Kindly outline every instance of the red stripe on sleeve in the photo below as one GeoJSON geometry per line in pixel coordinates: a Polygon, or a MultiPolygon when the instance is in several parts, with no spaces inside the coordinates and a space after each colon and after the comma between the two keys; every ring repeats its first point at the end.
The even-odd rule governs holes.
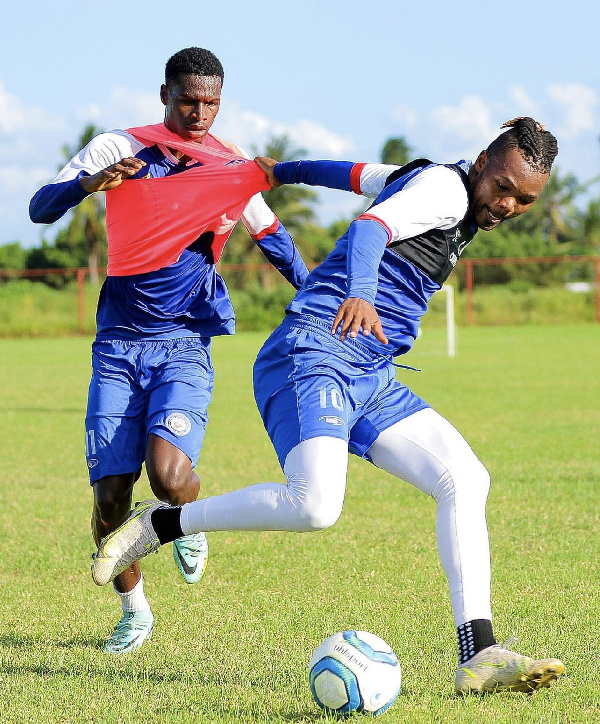
{"type": "Polygon", "coordinates": [[[266,236],[276,232],[279,226],[279,219],[275,216],[274,222],[268,227],[260,232],[256,234],[252,234],[251,238],[256,241],[260,241],[266,236]]]}
{"type": "Polygon", "coordinates": [[[390,229],[384,221],[378,217],[367,213],[365,213],[356,218],[359,220],[369,220],[374,221],[384,227],[387,232],[388,236],[388,245],[392,239],[392,233],[390,229]]]}
{"type": "Polygon", "coordinates": [[[365,163],[357,163],[353,165],[350,176],[350,183],[352,191],[358,195],[362,195],[360,180],[362,171],[367,164],[365,163]]]}

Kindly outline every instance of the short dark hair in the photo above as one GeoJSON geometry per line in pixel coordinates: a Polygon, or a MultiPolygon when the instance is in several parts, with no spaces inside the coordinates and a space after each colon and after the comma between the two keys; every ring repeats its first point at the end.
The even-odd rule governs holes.
{"type": "Polygon", "coordinates": [[[530,117],[517,117],[504,123],[501,127],[510,129],[499,135],[487,148],[488,156],[503,153],[512,148],[516,148],[535,171],[549,174],[554,160],[558,153],[558,146],[556,138],[539,123],[530,117]]]}
{"type": "Polygon", "coordinates": [[[178,80],[181,75],[191,74],[201,76],[215,76],[220,78],[222,83],[224,78],[224,72],[222,64],[214,54],[210,51],[202,48],[194,47],[189,47],[179,51],[169,58],[165,67],[165,84],[167,85],[178,80]]]}

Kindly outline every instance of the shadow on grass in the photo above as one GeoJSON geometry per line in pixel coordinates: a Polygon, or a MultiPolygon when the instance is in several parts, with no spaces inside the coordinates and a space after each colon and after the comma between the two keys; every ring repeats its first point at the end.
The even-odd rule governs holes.
{"type": "MultiPolygon", "coordinates": [[[[96,637],[77,637],[61,641],[53,641],[29,634],[5,633],[0,635],[0,677],[13,677],[17,679],[28,676],[37,676],[44,680],[76,680],[89,681],[91,677],[111,685],[121,681],[137,684],[143,681],[156,686],[184,683],[186,678],[177,668],[165,669],[165,661],[151,662],[139,656],[123,657],[105,656],[99,661],[87,659],[83,662],[32,662],[10,663],[2,660],[2,649],[26,652],[57,649],[86,649],[102,653],[104,639],[96,637]]],[[[264,686],[264,681],[250,681],[240,682],[239,672],[226,673],[218,670],[203,672],[195,669],[188,682],[195,687],[230,687],[238,689],[242,683],[250,689],[258,689],[264,686]]],[[[291,722],[335,722],[337,718],[326,715],[315,704],[315,708],[304,708],[300,711],[273,711],[273,720],[291,722]]],[[[252,714],[252,705],[246,710],[238,706],[219,708],[219,716],[240,716],[246,721],[246,715],[252,714]]],[[[261,719],[268,720],[267,712],[262,712],[261,719]]]]}
{"type": "Polygon", "coordinates": [[[103,647],[105,639],[97,637],[77,637],[65,640],[55,641],[48,639],[41,639],[40,637],[24,634],[9,633],[5,634],[0,634],[0,649],[4,648],[9,649],[25,649],[45,647],[55,647],[61,649],[74,649],[78,648],[99,649],[103,647]]]}

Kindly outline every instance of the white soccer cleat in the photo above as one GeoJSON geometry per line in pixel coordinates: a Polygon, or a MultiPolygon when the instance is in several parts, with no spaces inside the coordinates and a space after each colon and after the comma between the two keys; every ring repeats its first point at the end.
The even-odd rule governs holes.
{"type": "Polygon", "coordinates": [[[105,652],[113,654],[121,654],[128,653],[142,646],[145,642],[150,640],[152,635],[154,624],[154,618],[151,610],[137,612],[130,612],[124,613],[122,618],[117,625],[105,644],[105,652]]]}
{"type": "Polygon", "coordinates": [[[530,693],[538,688],[546,688],[564,672],[564,664],[558,659],[535,660],[506,649],[498,645],[493,645],[479,652],[457,669],[455,687],[456,693],[474,693],[495,692],[505,690],[530,693]]]}
{"type": "Polygon", "coordinates": [[[151,515],[153,511],[159,508],[168,506],[153,500],[147,500],[136,504],[127,520],[120,526],[101,540],[97,552],[93,554],[92,577],[95,583],[100,586],[105,585],[136,561],[158,550],[161,545],[151,523],[151,515]]]}

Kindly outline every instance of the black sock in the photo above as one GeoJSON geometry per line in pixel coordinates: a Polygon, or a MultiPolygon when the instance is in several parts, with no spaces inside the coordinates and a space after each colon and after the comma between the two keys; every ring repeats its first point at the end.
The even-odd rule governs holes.
{"type": "Polygon", "coordinates": [[[487,619],[476,619],[460,625],[457,629],[459,666],[461,665],[481,650],[497,643],[493,634],[491,621],[487,619]]]}
{"type": "Polygon", "coordinates": [[[152,512],[151,519],[152,525],[162,546],[183,536],[180,522],[181,506],[174,506],[172,507],[161,507],[152,512]]]}

